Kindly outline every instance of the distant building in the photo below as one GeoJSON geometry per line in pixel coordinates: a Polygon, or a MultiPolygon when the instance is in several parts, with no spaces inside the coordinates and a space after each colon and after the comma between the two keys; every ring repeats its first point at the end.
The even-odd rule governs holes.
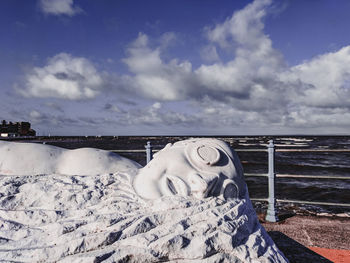
{"type": "Polygon", "coordinates": [[[36,136],[36,131],[32,129],[31,128],[31,124],[28,122],[17,122],[13,123],[11,122],[7,123],[6,120],[3,120],[0,125],[0,137],[10,137],[29,136],[36,136]]]}

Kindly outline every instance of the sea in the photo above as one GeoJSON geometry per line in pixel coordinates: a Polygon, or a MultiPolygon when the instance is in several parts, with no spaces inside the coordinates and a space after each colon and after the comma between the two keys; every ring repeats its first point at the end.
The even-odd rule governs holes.
{"type": "MultiPolygon", "coordinates": [[[[275,192],[277,200],[295,200],[300,201],[336,203],[349,205],[323,205],[289,202],[277,202],[278,211],[285,214],[292,213],[318,215],[339,215],[350,216],[350,179],[343,179],[350,176],[350,136],[207,136],[223,140],[230,144],[232,148],[236,150],[246,174],[266,174],[268,170],[268,153],[260,149],[267,149],[268,142],[272,139],[275,146],[275,173],[277,174],[275,192]],[[304,178],[282,177],[278,175],[298,175],[317,176],[317,178],[304,178]],[[252,151],[256,149],[261,151],[252,151]]],[[[195,137],[196,136],[49,136],[51,137],[15,138],[10,140],[32,142],[58,146],[69,149],[73,149],[85,147],[90,147],[113,151],[128,150],[144,150],[146,143],[150,142],[154,150],[162,149],[168,143],[195,137]]],[[[268,197],[268,186],[266,177],[247,176],[246,181],[251,199],[261,199],[268,197]]],[[[143,165],[147,164],[145,152],[122,153],[118,153],[143,165]]],[[[253,205],[259,213],[266,211],[267,203],[262,201],[253,201],[253,205]]]]}

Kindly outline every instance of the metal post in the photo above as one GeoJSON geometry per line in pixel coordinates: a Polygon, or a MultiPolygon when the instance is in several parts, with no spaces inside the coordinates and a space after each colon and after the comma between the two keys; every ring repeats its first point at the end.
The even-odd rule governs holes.
{"type": "Polygon", "coordinates": [[[275,147],[272,140],[269,141],[268,150],[268,190],[269,194],[268,201],[268,206],[266,218],[266,221],[273,222],[277,222],[278,218],[276,214],[276,210],[275,205],[276,205],[275,192],[275,180],[276,176],[274,170],[274,163],[275,147]]]}
{"type": "Polygon", "coordinates": [[[147,145],[145,145],[146,151],[146,162],[148,163],[152,160],[153,156],[152,150],[153,146],[152,148],[150,141],[147,141],[147,145]]]}

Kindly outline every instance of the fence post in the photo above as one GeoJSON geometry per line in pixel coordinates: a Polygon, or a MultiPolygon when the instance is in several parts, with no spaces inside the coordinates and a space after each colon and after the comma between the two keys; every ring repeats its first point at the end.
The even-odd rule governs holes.
{"type": "Polygon", "coordinates": [[[275,180],[276,176],[274,170],[274,163],[275,147],[273,143],[273,140],[270,140],[268,146],[268,190],[269,194],[268,199],[268,207],[266,217],[266,221],[273,222],[277,222],[278,220],[276,213],[276,209],[275,207],[276,203],[275,194],[275,180]]]}
{"type": "Polygon", "coordinates": [[[153,146],[152,148],[150,141],[147,141],[147,145],[145,145],[146,151],[146,163],[148,163],[152,160],[153,156],[152,150],[153,146]]]}

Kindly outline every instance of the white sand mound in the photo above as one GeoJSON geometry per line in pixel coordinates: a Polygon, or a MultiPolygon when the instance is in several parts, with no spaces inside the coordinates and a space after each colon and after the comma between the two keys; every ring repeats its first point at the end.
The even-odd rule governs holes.
{"type": "Polygon", "coordinates": [[[178,196],[161,198],[154,201],[142,202],[134,194],[129,175],[113,174],[94,176],[69,176],[53,174],[45,175],[13,177],[9,176],[2,177],[0,185],[0,258],[6,261],[38,262],[156,262],[287,262],[259,223],[248,198],[227,201],[214,197],[201,200],[178,196]]]}
{"type": "Polygon", "coordinates": [[[111,152],[90,148],[83,148],[74,150],[70,150],[48,145],[29,143],[19,143],[0,141],[0,174],[7,175],[27,175],[50,174],[56,173],[70,175],[92,175],[110,173],[132,169],[140,168],[140,165],[135,162],[111,152]]]}

